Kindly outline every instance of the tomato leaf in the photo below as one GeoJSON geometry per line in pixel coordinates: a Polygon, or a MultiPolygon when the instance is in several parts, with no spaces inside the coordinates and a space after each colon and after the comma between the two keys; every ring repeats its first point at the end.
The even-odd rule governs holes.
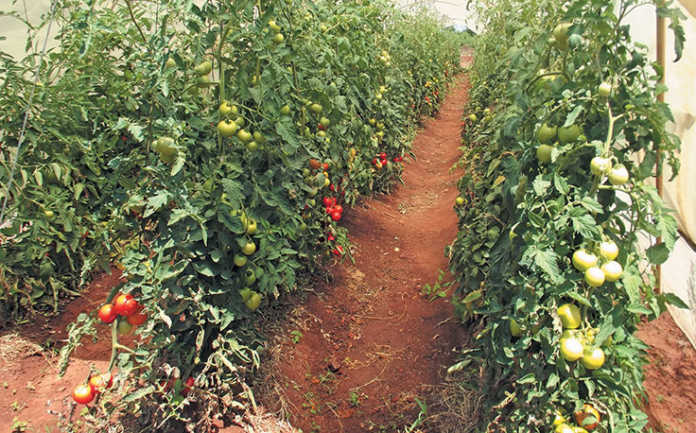
{"type": "Polygon", "coordinates": [[[653,245],[646,250],[646,254],[648,259],[651,264],[661,264],[665,262],[669,258],[670,250],[664,242],[653,245]]]}

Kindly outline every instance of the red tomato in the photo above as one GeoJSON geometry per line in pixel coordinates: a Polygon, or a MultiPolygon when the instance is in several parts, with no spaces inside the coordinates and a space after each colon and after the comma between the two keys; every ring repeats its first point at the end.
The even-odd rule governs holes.
{"type": "Polygon", "coordinates": [[[105,304],[98,310],[98,316],[100,320],[104,323],[108,324],[113,322],[117,318],[117,313],[115,312],[112,304],[105,304]]]}
{"type": "Polygon", "coordinates": [[[80,404],[87,404],[93,400],[94,394],[90,386],[86,384],[80,384],[74,388],[72,393],[72,397],[74,401],[80,404]]]}
{"type": "Polygon", "coordinates": [[[342,246],[339,245],[333,250],[332,251],[333,254],[337,256],[341,256],[343,254],[343,250],[342,246]]]}
{"type": "Polygon", "coordinates": [[[323,163],[323,170],[326,171],[329,169],[329,164],[327,163],[323,163]]]}
{"type": "Polygon", "coordinates": [[[335,186],[332,184],[330,184],[329,188],[331,191],[335,191],[335,186]]]}
{"type": "Polygon", "coordinates": [[[147,321],[148,316],[146,314],[139,312],[143,309],[141,308],[143,307],[139,308],[137,312],[130,316],[127,316],[127,319],[128,323],[134,326],[138,326],[141,325],[147,321]]]}
{"type": "Polygon", "coordinates": [[[377,158],[373,158],[372,163],[374,165],[376,165],[378,161],[377,162],[377,158]]]}
{"type": "Polygon", "coordinates": [[[128,294],[119,294],[115,299],[113,306],[114,311],[119,315],[127,317],[133,314],[137,311],[139,305],[132,295],[128,294]]]}
{"type": "Polygon", "coordinates": [[[335,205],[333,209],[338,212],[341,213],[343,212],[343,208],[340,204],[336,204],[338,205],[335,205]]]}
{"type": "Polygon", "coordinates": [[[387,156],[385,152],[381,152],[379,155],[380,159],[384,160],[384,158],[385,160],[387,156]]]}
{"type": "Polygon", "coordinates": [[[96,394],[102,392],[107,389],[110,388],[113,382],[113,378],[112,373],[108,372],[102,374],[91,376],[89,380],[89,385],[92,391],[92,393],[96,394]]]}
{"type": "Polygon", "coordinates": [[[335,239],[335,238],[330,232],[327,237],[327,241],[334,241],[335,239]]]}
{"type": "Polygon", "coordinates": [[[318,129],[321,130],[325,130],[325,128],[320,122],[318,125],[318,129]]]}
{"type": "Polygon", "coordinates": [[[323,203],[325,207],[329,207],[331,206],[331,202],[329,197],[325,196],[324,198],[323,196],[323,203]]]}
{"type": "Polygon", "coordinates": [[[184,383],[181,393],[184,397],[185,396],[190,392],[193,387],[195,382],[194,378],[190,377],[189,376],[184,383]]]}
{"type": "Polygon", "coordinates": [[[341,212],[334,210],[330,214],[333,221],[338,221],[340,220],[342,215],[341,212]]]}
{"type": "Polygon", "coordinates": [[[330,206],[332,206],[332,207],[336,205],[337,201],[335,197],[330,197],[330,206]]]}

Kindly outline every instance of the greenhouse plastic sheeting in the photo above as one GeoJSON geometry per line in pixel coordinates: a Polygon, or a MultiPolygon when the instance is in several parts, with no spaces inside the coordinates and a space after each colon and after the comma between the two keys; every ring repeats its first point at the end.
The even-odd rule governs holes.
{"type": "MultiPolygon", "coordinates": [[[[682,10],[687,19],[683,23],[686,35],[686,40],[683,57],[679,62],[674,63],[673,36],[671,31],[667,29],[666,48],[667,63],[665,73],[668,91],[665,95],[665,101],[671,105],[675,120],[671,130],[682,140],[680,159],[681,167],[678,177],[669,182],[672,173],[667,169],[665,173],[663,197],[669,206],[675,209],[681,232],[693,244],[696,240],[696,160],[696,73],[696,0],[681,0],[682,10]]],[[[661,287],[663,291],[676,294],[690,306],[688,310],[670,307],[670,312],[678,325],[684,332],[692,344],[696,348],[696,253],[684,239],[679,239],[669,259],[662,267],[662,276],[661,287]]],[[[627,19],[631,25],[633,38],[649,47],[651,58],[656,58],[656,15],[654,7],[646,6],[635,10],[627,19]]]]}

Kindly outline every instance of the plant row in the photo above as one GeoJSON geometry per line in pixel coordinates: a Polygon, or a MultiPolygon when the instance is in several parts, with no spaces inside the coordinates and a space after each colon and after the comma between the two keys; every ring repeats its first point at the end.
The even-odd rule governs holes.
{"type": "MultiPolygon", "coordinates": [[[[308,283],[311,272],[350,254],[346,228],[339,227],[344,211],[363,195],[387,191],[400,176],[414,130],[421,117],[434,114],[459,64],[459,37],[426,11],[407,16],[385,2],[219,1],[120,2],[84,2],[67,0],[56,10],[57,48],[49,50],[43,62],[22,147],[18,149],[23,112],[33,88],[27,79],[37,66],[39,53],[18,61],[3,56],[2,75],[4,79],[0,179],[9,185],[8,227],[2,228],[0,308],[4,317],[22,318],[30,311],[57,311],[61,299],[75,295],[85,280],[115,259],[125,281],[109,293],[100,311],[88,312],[71,325],[68,344],[63,348],[63,363],[85,335],[95,334],[102,322],[112,327],[113,350],[108,372],[85,374],[86,379],[116,372],[113,386],[81,387],[76,400],[106,399],[89,407],[89,422],[98,429],[120,412],[134,423],[164,429],[181,422],[197,432],[213,424],[209,416],[191,416],[193,408],[225,415],[254,399],[244,381],[258,364],[263,340],[253,324],[282,295],[308,283]],[[16,178],[9,184],[13,157],[18,159],[16,178]]],[[[30,39],[28,47],[37,46],[39,39],[30,39]]]]}
{"type": "MultiPolygon", "coordinates": [[[[473,346],[451,370],[471,368],[484,372],[481,379],[487,405],[479,420],[478,431],[585,433],[589,431],[618,433],[641,432],[648,418],[641,410],[644,394],[642,368],[646,361],[646,346],[634,334],[642,320],[655,318],[671,303],[684,306],[677,297],[656,292],[652,266],[665,262],[676,238],[676,221],[653,187],[659,152],[676,174],[679,140],[664,127],[672,119],[669,107],[656,99],[665,89],[659,82],[662,70],[647,60],[646,49],[633,41],[624,17],[641,2],[628,0],[617,3],[587,0],[527,2],[509,0],[501,2],[482,2],[477,9],[486,30],[475,40],[475,59],[471,69],[472,92],[464,125],[464,156],[461,162],[469,171],[459,182],[460,196],[457,204],[460,232],[450,248],[451,268],[460,283],[454,301],[456,314],[474,330],[473,346]]],[[[659,13],[669,19],[676,36],[675,53],[680,58],[683,40],[679,13],[665,2],[656,2],[659,13]]]]}

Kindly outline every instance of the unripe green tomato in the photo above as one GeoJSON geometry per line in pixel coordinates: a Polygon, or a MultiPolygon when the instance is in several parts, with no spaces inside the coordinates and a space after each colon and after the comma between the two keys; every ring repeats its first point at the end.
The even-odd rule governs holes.
{"type": "Polygon", "coordinates": [[[606,82],[602,82],[598,88],[598,92],[599,96],[603,98],[607,98],[610,94],[612,89],[612,85],[610,83],[606,82]]]}
{"type": "Polygon", "coordinates": [[[285,106],[281,107],[280,111],[282,115],[289,115],[291,110],[290,109],[289,105],[283,105],[285,106]]]}
{"type": "Polygon", "coordinates": [[[260,304],[262,299],[262,295],[256,292],[252,292],[251,296],[245,302],[245,304],[250,311],[254,311],[258,308],[260,304]]]}
{"type": "Polygon", "coordinates": [[[610,261],[615,259],[618,255],[619,249],[615,242],[611,241],[605,241],[600,243],[599,248],[599,252],[600,256],[606,260],[610,261]]]}
{"type": "Polygon", "coordinates": [[[585,272],[585,281],[592,287],[600,287],[604,283],[606,278],[605,274],[602,269],[596,266],[588,268],[585,272]]]}
{"type": "Polygon", "coordinates": [[[546,144],[542,144],[537,147],[536,156],[539,162],[543,164],[551,163],[552,157],[553,146],[546,144]]]}
{"type": "Polygon", "coordinates": [[[574,252],[572,258],[572,262],[574,267],[580,271],[585,271],[591,267],[596,266],[598,259],[594,254],[589,253],[583,249],[579,249],[574,252]]]}
{"type": "Polygon", "coordinates": [[[556,126],[550,125],[543,123],[537,131],[537,138],[541,144],[551,144],[556,137],[558,129],[556,126]]]}
{"type": "Polygon", "coordinates": [[[247,145],[247,149],[252,152],[257,150],[258,149],[258,145],[257,142],[252,140],[253,141],[248,142],[247,145]]]}
{"type": "Polygon", "coordinates": [[[629,178],[629,174],[625,166],[621,165],[617,165],[609,171],[608,178],[611,184],[617,186],[627,183],[629,178]]]}
{"type": "Polygon", "coordinates": [[[284,41],[284,37],[282,33],[278,33],[273,37],[273,41],[278,44],[283,42],[284,41]]]}
{"type": "Polygon", "coordinates": [[[509,318],[509,326],[510,332],[513,337],[520,337],[522,333],[521,329],[519,325],[516,320],[511,318],[510,320],[509,318]]]}
{"type": "Polygon", "coordinates": [[[234,264],[238,267],[242,267],[246,265],[248,260],[246,256],[238,254],[236,255],[235,255],[233,260],[234,264]]]}
{"type": "Polygon", "coordinates": [[[317,114],[321,113],[323,109],[323,108],[320,104],[316,103],[312,103],[309,108],[310,108],[311,111],[317,114]]]}
{"type": "Polygon", "coordinates": [[[242,129],[237,132],[237,136],[241,141],[246,143],[247,142],[251,140],[252,136],[250,133],[243,129],[242,129]]]}
{"type": "Polygon", "coordinates": [[[465,202],[464,198],[462,196],[458,196],[457,198],[456,196],[455,202],[456,206],[462,206],[465,202]]]}
{"type": "Polygon", "coordinates": [[[212,70],[212,64],[211,62],[207,60],[203,62],[194,67],[194,72],[200,76],[203,76],[209,74],[212,70]]]}
{"type": "Polygon", "coordinates": [[[560,348],[561,354],[565,360],[571,362],[576,361],[582,357],[584,352],[584,347],[582,343],[578,338],[571,337],[569,338],[565,338],[560,340],[560,348]]]}
{"type": "Polygon", "coordinates": [[[581,128],[577,125],[574,124],[567,127],[560,127],[557,132],[558,138],[561,144],[571,143],[577,140],[581,132],[581,128]]]}
{"type": "Polygon", "coordinates": [[[597,156],[592,159],[591,162],[590,169],[593,174],[597,176],[601,176],[608,172],[611,168],[611,161],[610,159],[597,156]]]}
{"type": "Polygon", "coordinates": [[[612,282],[618,281],[621,277],[623,272],[622,266],[617,262],[612,260],[602,265],[601,269],[605,276],[607,281],[612,282]]]}
{"type": "Polygon", "coordinates": [[[266,139],[264,135],[258,131],[254,131],[253,134],[253,136],[254,140],[260,144],[262,144],[266,142],[266,139]]]}

